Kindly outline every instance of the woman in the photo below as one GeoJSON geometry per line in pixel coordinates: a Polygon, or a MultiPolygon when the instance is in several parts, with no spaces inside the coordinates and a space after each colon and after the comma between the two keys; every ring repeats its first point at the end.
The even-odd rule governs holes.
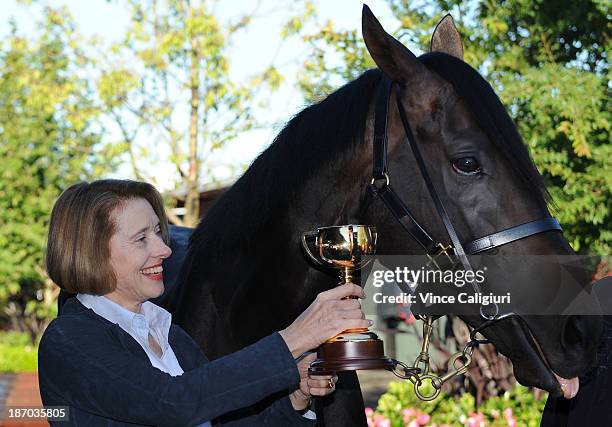
{"type": "Polygon", "coordinates": [[[308,356],[295,363],[304,353],[345,329],[371,326],[371,321],[365,319],[358,299],[341,299],[350,296],[364,297],[361,288],[351,283],[319,294],[313,303],[288,327],[228,356],[209,362],[192,339],[176,325],[171,325],[170,313],[146,300],[162,295],[164,290],[162,261],[172,255],[168,243],[167,223],[160,194],[150,184],[121,180],[103,180],[73,185],[60,196],[52,210],[47,247],[47,270],[51,279],[62,288],[78,295],[66,302],[60,316],[52,321],[42,337],[39,349],[39,384],[44,405],[65,405],[70,407],[70,424],[91,426],[154,425],[160,426],[221,425],[225,426],[284,425],[314,425],[312,418],[303,416],[312,395],[323,396],[333,391],[337,376],[307,377],[307,368],[314,356],[308,356]],[[273,404],[258,413],[248,407],[271,395],[276,398],[273,404]]]}

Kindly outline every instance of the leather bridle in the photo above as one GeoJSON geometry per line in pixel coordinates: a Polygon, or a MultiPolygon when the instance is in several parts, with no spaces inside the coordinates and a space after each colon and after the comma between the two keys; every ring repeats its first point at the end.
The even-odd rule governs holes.
{"type": "MultiPolygon", "coordinates": [[[[484,236],[463,244],[460,240],[456,231],[431,179],[413,134],[402,101],[400,85],[383,76],[376,99],[373,147],[373,178],[369,187],[373,194],[381,199],[394,217],[409,234],[422,248],[432,264],[439,268],[438,260],[442,255],[453,264],[460,263],[465,271],[474,271],[467,256],[485,252],[515,241],[548,231],[562,231],[560,224],[554,217],[547,217],[518,225],[484,236]],[[419,222],[392,188],[389,174],[387,157],[389,104],[391,90],[395,90],[397,107],[405,133],[405,139],[410,147],[437,213],[442,221],[450,240],[450,245],[435,240],[419,222]]],[[[423,340],[422,349],[412,367],[396,360],[395,374],[401,378],[412,380],[416,395],[423,400],[432,400],[438,396],[443,383],[457,375],[465,373],[471,361],[474,348],[481,344],[491,343],[489,340],[477,338],[477,334],[498,321],[518,314],[511,312],[500,315],[497,304],[489,304],[493,309],[493,313],[485,313],[483,304],[480,308],[480,315],[485,321],[471,331],[469,340],[464,349],[451,357],[447,374],[440,376],[429,372],[429,346],[434,318],[430,316],[418,316],[423,322],[423,340]],[[434,388],[434,392],[426,395],[419,389],[425,380],[429,380],[434,388]],[[397,365],[404,369],[401,373],[397,371],[397,365]]],[[[474,291],[480,293],[480,288],[476,282],[471,282],[474,291]]]]}
{"type": "Polygon", "coordinates": [[[401,90],[399,85],[391,81],[384,75],[376,101],[373,148],[373,175],[370,190],[383,201],[391,213],[416,242],[420,245],[428,256],[434,260],[443,254],[447,256],[455,256],[466,270],[473,270],[467,256],[491,250],[512,242],[541,233],[549,231],[563,231],[556,218],[549,217],[528,222],[478,238],[463,245],[434,186],[411,129],[408,119],[401,101],[401,90]],[[388,170],[388,159],[387,155],[388,135],[387,130],[390,93],[395,88],[397,106],[405,133],[407,142],[411,149],[436,210],[443,223],[451,242],[449,245],[436,241],[418,221],[392,188],[388,170]]]}

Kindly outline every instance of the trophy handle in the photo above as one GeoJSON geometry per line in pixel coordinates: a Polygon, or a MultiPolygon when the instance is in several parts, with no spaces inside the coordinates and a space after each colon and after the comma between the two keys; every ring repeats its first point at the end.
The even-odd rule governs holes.
{"type": "Polygon", "coordinates": [[[318,231],[310,231],[302,234],[301,239],[302,248],[311,261],[317,265],[322,267],[326,266],[322,261],[312,254],[308,242],[313,242],[316,247],[316,242],[318,235],[318,231]]]}

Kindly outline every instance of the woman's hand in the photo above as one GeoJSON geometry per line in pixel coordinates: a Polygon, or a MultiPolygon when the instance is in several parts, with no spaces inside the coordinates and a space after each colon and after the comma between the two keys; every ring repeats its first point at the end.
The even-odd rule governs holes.
{"type": "Polygon", "coordinates": [[[302,411],[308,407],[312,396],[324,396],[330,394],[335,391],[335,385],[339,378],[334,375],[320,375],[314,376],[308,374],[308,369],[310,365],[316,358],[316,353],[310,353],[299,361],[297,366],[300,374],[300,384],[298,389],[291,393],[289,397],[293,407],[297,411],[302,411]]]}
{"type": "Polygon", "coordinates": [[[366,319],[361,307],[361,302],[355,298],[345,299],[341,298],[353,296],[363,298],[364,294],[362,288],[356,285],[349,283],[318,294],[313,303],[288,327],[280,332],[294,358],[296,358],[309,350],[317,347],[330,338],[347,329],[368,327],[372,325],[371,321],[366,319]]]}

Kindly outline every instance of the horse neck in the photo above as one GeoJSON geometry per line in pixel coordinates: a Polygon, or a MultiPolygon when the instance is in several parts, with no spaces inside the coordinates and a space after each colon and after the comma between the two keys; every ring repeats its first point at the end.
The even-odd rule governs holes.
{"type": "Polygon", "coordinates": [[[300,194],[291,208],[293,213],[292,221],[297,229],[310,230],[320,227],[358,222],[361,213],[359,204],[360,204],[366,183],[361,177],[349,174],[351,163],[345,163],[326,170],[309,180],[304,186],[300,194]]]}

